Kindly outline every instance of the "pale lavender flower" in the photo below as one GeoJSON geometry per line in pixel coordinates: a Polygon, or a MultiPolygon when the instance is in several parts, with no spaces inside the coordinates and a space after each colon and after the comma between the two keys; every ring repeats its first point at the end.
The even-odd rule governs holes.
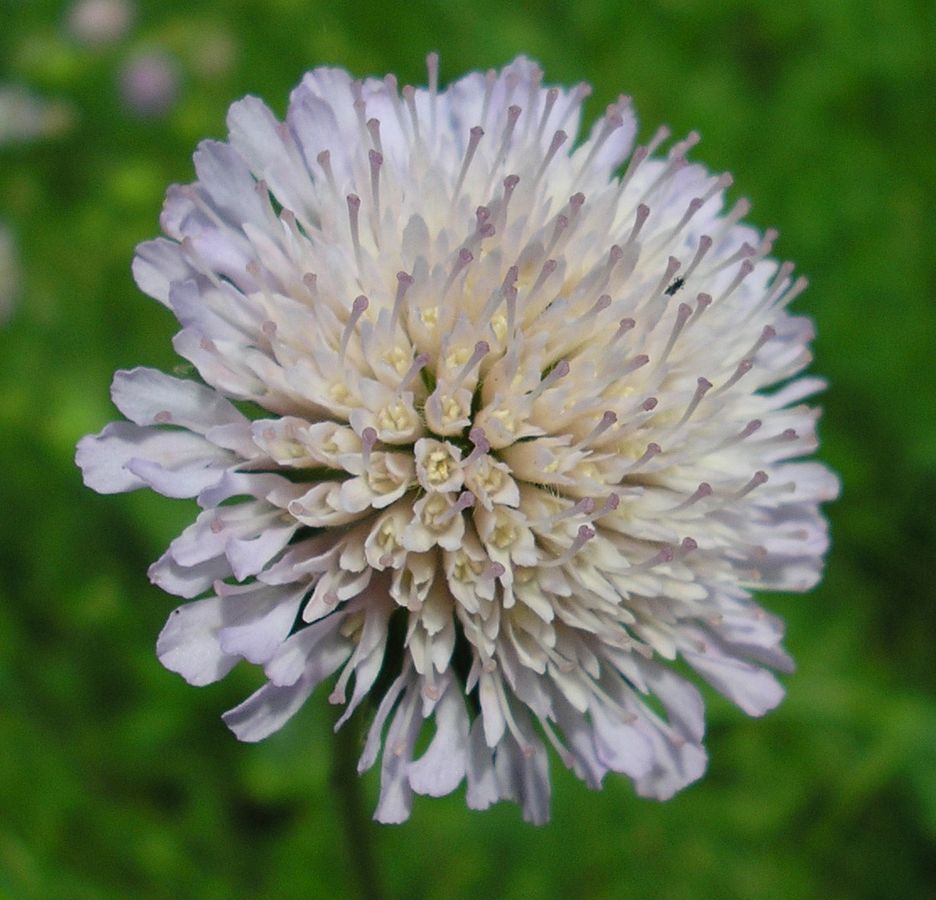
{"type": "Polygon", "coordinates": [[[126,35],[135,16],[135,7],[127,0],[77,0],[71,6],[68,16],[69,29],[77,40],[91,47],[103,47],[117,42],[126,35]]]}
{"type": "Polygon", "coordinates": [[[220,679],[241,659],[263,668],[269,682],[223,718],[241,740],[258,741],[280,728],[323,681],[346,719],[366,697],[376,706],[359,769],[382,762],[378,820],[398,823],[410,814],[413,794],[446,795],[465,780],[472,809],[512,798],[533,823],[547,820],[550,794],[546,744],[589,786],[598,788],[608,770],[628,775],[641,795],[664,800],[703,774],[703,703],[697,688],[668,665],[679,657],[751,716],[776,706],[784,692],[769,669],[790,670],[779,621],[753,604],[751,590],[806,590],[818,580],[828,539],[817,504],[836,495],[837,479],[819,463],[796,461],[814,450],[817,411],[802,404],[823,382],[795,376],[810,362],[811,323],[786,311],[806,283],[769,257],[774,236],[743,225],[747,201],[723,208],[729,179],[686,160],[696,134],[661,152],[667,130],[633,150],[636,125],[629,98],[615,101],[582,142],[576,139],[586,87],[544,88],[540,69],[522,57],[499,72],[472,73],[439,92],[433,55],[428,89],[398,88],[394,77],[356,81],[339,69],[316,69],[293,92],[283,124],[253,96],[231,106],[228,143],[203,142],[195,154],[196,183],[170,189],[161,222],[167,237],[141,245],[133,269],[140,288],[169,307],[183,325],[174,346],[200,376],[184,380],[144,368],[117,373],[112,399],[127,418],[80,442],[77,456],[87,484],[102,493],[150,487],[171,497],[197,497],[202,513],[150,569],[153,582],[190,601],[173,612],[157,643],[161,662],[197,686],[220,679]],[[413,759],[422,730],[433,731],[427,750],[413,759]]]}
{"type": "Polygon", "coordinates": [[[162,116],[169,112],[176,100],[179,92],[180,80],[178,63],[167,54],[156,51],[141,54],[129,60],[120,71],[120,88],[124,102],[133,112],[142,117],[153,118],[162,116]]]}

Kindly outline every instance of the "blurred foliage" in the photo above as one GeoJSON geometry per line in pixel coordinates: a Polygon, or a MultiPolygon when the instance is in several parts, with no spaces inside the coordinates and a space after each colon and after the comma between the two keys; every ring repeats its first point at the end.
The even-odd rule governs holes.
{"type": "Polygon", "coordinates": [[[202,137],[223,137],[226,106],[245,92],[263,96],[279,114],[305,68],[326,63],[422,84],[425,51],[441,51],[444,78],[504,63],[521,51],[539,59],[552,83],[592,82],[591,117],[622,90],[634,95],[644,139],[664,120],[679,134],[698,127],[704,139],[694,158],[736,174],[734,194],[754,197],[753,222],[783,228],[778,250],[813,280],[797,307],[818,322],[817,371],[829,377],[821,453],[844,477],[844,497],[829,509],[834,538],[826,580],[811,596],[765,598],[789,623],[788,646],[800,663],[785,703],[763,721],[751,721],[710,694],[710,771],[704,780],[664,806],[636,798],[624,778],[591,795],[554,761],[554,822],[536,831],[508,804],[483,814],[466,811],[462,797],[418,801],[409,824],[375,830],[384,877],[393,897],[693,898],[936,897],[936,606],[931,588],[936,507],[934,169],[936,7],[924,0],[806,0],[802,3],[576,0],[324,4],[315,0],[141,1],[127,35],[110,45],[85,46],[68,33],[68,5],[50,0],[0,0],[0,80],[69,111],[69,130],[0,147],[0,219],[17,238],[22,279],[15,308],[0,332],[0,812],[0,897],[346,897],[354,883],[329,781],[332,710],[317,696],[282,732],[258,746],[238,745],[218,718],[257,684],[256,673],[239,669],[222,684],[196,691],[157,664],[153,641],[174,600],[149,585],[144,571],[193,514],[187,504],[146,495],[101,498],[84,489],[72,461],[75,441],[112,418],[107,389],[113,369],[142,364],[172,369],[172,318],[131,283],[129,264],[136,242],[154,235],[164,187],[193,178],[191,152],[202,137]],[[163,117],[136,115],[127,107],[118,82],[128,60],[151,51],[174,59],[180,81],[177,100],[163,117]]]}

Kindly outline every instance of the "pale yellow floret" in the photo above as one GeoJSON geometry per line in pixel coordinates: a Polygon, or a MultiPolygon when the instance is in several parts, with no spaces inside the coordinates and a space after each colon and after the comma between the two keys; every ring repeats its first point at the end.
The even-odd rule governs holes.
{"type": "Polygon", "coordinates": [[[403,347],[397,345],[383,354],[383,360],[395,369],[398,373],[402,375],[406,373],[410,366],[411,360],[410,356],[403,347]]]}
{"type": "Polygon", "coordinates": [[[377,417],[377,424],[381,430],[392,431],[404,431],[412,427],[415,418],[408,407],[400,400],[395,402],[381,410],[377,417]]]}
{"type": "Polygon", "coordinates": [[[450,475],[450,469],[452,461],[452,457],[445,450],[435,450],[429,454],[424,463],[427,478],[433,484],[440,484],[446,481],[450,475]]]}

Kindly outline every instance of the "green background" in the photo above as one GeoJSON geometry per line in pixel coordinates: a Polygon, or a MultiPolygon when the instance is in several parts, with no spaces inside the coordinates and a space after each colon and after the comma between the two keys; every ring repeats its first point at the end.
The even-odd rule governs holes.
{"type": "MultiPolygon", "coordinates": [[[[781,708],[755,722],[708,692],[710,769],[704,780],[665,805],[638,799],[625,779],[610,777],[602,793],[590,793],[553,760],[553,822],[541,830],[525,825],[512,804],[481,813],[466,810],[461,793],[442,800],[419,798],[408,824],[373,829],[383,878],[390,897],[823,898],[936,896],[936,609],[932,584],[936,495],[936,284],[933,261],[936,6],[923,0],[807,0],[803,2],[440,2],[330,4],[281,0],[142,3],[131,33],[116,45],[93,51],[69,37],[63,3],[0,0],[0,78],[72,107],[74,126],[60,137],[0,147],[0,218],[17,233],[23,276],[18,303],[0,338],[0,897],[349,897],[355,884],[330,777],[333,714],[321,691],[283,731],[259,745],[239,745],[218,718],[257,684],[256,673],[240,668],[221,684],[196,690],[158,665],[153,642],[175,600],[149,585],[145,568],[192,517],[191,504],[143,494],[101,498],[84,488],[72,461],[76,439],[114,417],[107,391],[113,369],[145,364],[172,370],[174,319],[135,288],[128,269],[136,242],[156,235],[162,195],[169,182],[192,180],[191,152],[201,137],[223,138],[226,106],[247,92],[263,96],[279,115],[304,69],[323,63],[424,84],[424,52],[441,51],[443,81],[527,53],[544,65],[548,83],[591,82],[590,119],[621,91],[634,95],[644,140],[660,122],[704,136],[693,157],[736,176],[732,195],[753,198],[752,223],[781,228],[777,251],[812,279],[797,307],[818,322],[815,371],[827,376],[822,457],[843,475],[844,496],[828,510],[834,537],[826,579],[812,595],[764,598],[789,624],[788,647],[799,661],[781,708]],[[175,56],[183,79],[178,101],[165,118],[141,119],[124,110],[116,82],[125,59],[150,47],[175,56]],[[203,50],[226,44],[233,53],[228,69],[205,70],[203,50]]],[[[377,791],[373,772],[363,784],[371,806],[377,791]]]]}

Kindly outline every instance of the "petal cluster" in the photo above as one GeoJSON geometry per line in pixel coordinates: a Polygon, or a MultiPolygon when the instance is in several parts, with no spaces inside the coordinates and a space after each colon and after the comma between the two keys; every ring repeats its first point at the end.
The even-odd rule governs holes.
{"type": "Polygon", "coordinates": [[[547,745],[592,788],[611,770],[631,777],[639,794],[665,800],[705,770],[703,706],[697,687],[667,664],[679,658],[751,716],[779,703],[783,691],[770,669],[789,671],[780,622],[754,605],[751,590],[806,590],[818,580],[827,539],[818,504],[837,492],[836,478],[818,463],[800,460],[816,448],[816,411],[801,402],[823,386],[817,378],[796,377],[810,360],[811,323],[786,309],[806,284],[769,256],[774,237],[743,225],[747,202],[724,206],[729,180],[687,160],[696,134],[663,150],[666,130],[634,149],[636,124],[629,97],[615,101],[582,140],[576,136],[587,87],[545,88],[539,68],[521,57],[499,72],[472,73],[440,92],[432,55],[428,90],[317,68],[293,91],[284,123],[252,96],[230,107],[228,142],[204,141],[195,154],[196,183],[169,188],[161,224],[166,237],[140,245],[133,269],[141,289],[170,308],[182,326],[173,346],[194,367],[191,379],[140,369],[116,373],[112,399],[126,418],[81,441],[77,456],[88,486],[106,493],[149,487],[171,497],[196,497],[202,512],[149,570],[154,583],[187,600],[171,616],[157,643],[161,662],[196,685],[220,679],[241,659],[264,668],[268,683],[223,718],[241,740],[258,741],[280,728],[323,681],[343,710],[338,727],[367,699],[374,711],[359,768],[382,767],[378,819],[394,823],[408,817],[414,793],[442,796],[466,781],[469,807],[514,799],[533,823],[547,820],[549,805],[547,745]],[[430,742],[417,758],[415,747],[425,728],[430,742]]]}

